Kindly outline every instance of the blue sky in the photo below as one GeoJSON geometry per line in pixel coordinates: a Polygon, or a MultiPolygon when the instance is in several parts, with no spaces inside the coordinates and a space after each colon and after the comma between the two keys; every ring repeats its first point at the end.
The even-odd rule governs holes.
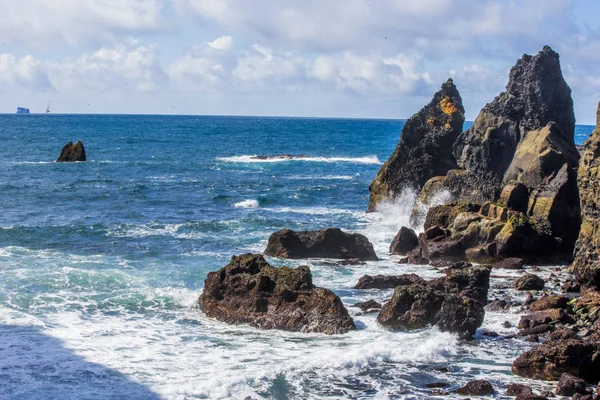
{"type": "Polygon", "coordinates": [[[41,113],[49,100],[55,113],[136,113],[259,115],[407,118],[424,105],[447,77],[453,77],[463,97],[468,119],[473,119],[485,103],[490,101],[506,86],[509,69],[523,53],[534,54],[547,44],[560,53],[563,72],[572,89],[578,123],[593,124],[600,95],[600,1],[592,0],[342,0],[6,0],[0,18],[0,112],[12,113],[20,105],[41,113]]]}

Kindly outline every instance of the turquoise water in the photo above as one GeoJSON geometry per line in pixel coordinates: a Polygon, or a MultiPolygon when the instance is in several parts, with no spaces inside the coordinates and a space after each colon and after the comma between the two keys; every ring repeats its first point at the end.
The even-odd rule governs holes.
{"type": "MultiPolygon", "coordinates": [[[[260,331],[247,327],[228,326],[205,318],[195,305],[207,273],[225,265],[232,254],[263,251],[270,233],[283,228],[312,229],[334,226],[367,234],[383,261],[360,266],[337,267],[320,260],[309,260],[317,284],[335,290],[347,305],[370,298],[384,300],[391,292],[361,292],[350,289],[363,274],[416,272],[426,277],[436,277],[435,271],[416,266],[401,266],[387,256],[387,247],[400,225],[406,224],[411,194],[378,213],[365,215],[369,184],[396,144],[403,122],[399,120],[365,120],[238,117],[2,115],[0,119],[0,206],[0,398],[245,398],[419,398],[427,395],[422,383],[437,378],[437,365],[452,365],[447,379],[458,383],[479,375],[490,376],[500,384],[510,373],[510,360],[529,343],[492,341],[481,338],[471,345],[460,344],[453,336],[431,329],[410,334],[385,332],[376,325],[374,316],[362,316],[351,310],[361,330],[337,337],[260,331]],[[53,163],[65,142],[82,140],[86,147],[87,163],[53,163]],[[307,159],[270,162],[250,159],[255,155],[283,154],[307,154],[307,159]],[[494,357],[485,354],[494,348],[494,357]]],[[[491,316],[485,322],[500,331],[502,321],[519,316],[491,316]]],[[[594,127],[577,126],[576,141],[581,144],[594,127]]]]}

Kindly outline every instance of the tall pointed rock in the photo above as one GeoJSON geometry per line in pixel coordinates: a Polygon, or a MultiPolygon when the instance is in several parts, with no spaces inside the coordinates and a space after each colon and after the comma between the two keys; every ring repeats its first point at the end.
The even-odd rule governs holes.
{"type": "MultiPolygon", "coordinates": [[[[519,164],[511,168],[516,153],[520,144],[526,142],[528,133],[542,130],[552,123],[551,130],[552,142],[546,146],[557,148],[561,159],[548,162],[537,172],[540,176],[539,180],[557,173],[565,163],[576,167],[579,158],[574,145],[574,131],[575,121],[571,91],[563,77],[558,54],[546,45],[536,56],[524,55],[510,71],[510,78],[505,90],[482,109],[471,128],[460,135],[454,146],[454,154],[458,164],[462,169],[481,175],[486,175],[497,184],[499,191],[501,184],[518,177],[518,171],[527,168],[527,160],[518,160],[519,164]],[[510,176],[505,176],[508,170],[510,176]]],[[[528,180],[532,176],[532,171],[527,171],[528,180]]],[[[527,148],[521,151],[529,151],[529,144],[525,143],[527,148]]]]}
{"type": "Polygon", "coordinates": [[[394,152],[380,170],[369,188],[370,192],[370,199],[368,211],[375,211],[377,205],[384,200],[392,199],[406,189],[420,190],[424,183],[433,177],[444,175],[450,170],[457,167],[452,151],[452,146],[461,132],[465,118],[461,97],[453,82],[450,78],[433,97],[430,103],[406,121],[401,133],[400,140],[394,152]]]}

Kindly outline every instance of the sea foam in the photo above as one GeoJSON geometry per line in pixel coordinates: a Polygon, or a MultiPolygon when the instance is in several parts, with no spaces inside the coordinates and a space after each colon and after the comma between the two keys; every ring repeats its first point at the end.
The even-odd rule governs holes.
{"type": "Polygon", "coordinates": [[[259,207],[259,203],[257,200],[253,199],[248,199],[240,202],[238,202],[233,205],[235,208],[254,209],[259,207]]]}
{"type": "Polygon", "coordinates": [[[241,156],[221,157],[216,158],[218,161],[240,163],[270,163],[293,162],[311,162],[334,163],[344,163],[367,164],[383,164],[376,155],[373,155],[361,157],[312,157],[290,158],[256,158],[258,155],[239,155],[241,156]]]}

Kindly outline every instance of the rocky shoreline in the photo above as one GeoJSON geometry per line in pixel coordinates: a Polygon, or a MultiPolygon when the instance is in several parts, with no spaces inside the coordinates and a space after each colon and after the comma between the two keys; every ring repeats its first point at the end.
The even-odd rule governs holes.
{"type": "MultiPolygon", "coordinates": [[[[426,281],[417,275],[364,276],[356,283],[356,290],[394,289],[392,297],[381,304],[373,300],[354,305],[366,313],[378,313],[377,322],[387,329],[404,331],[437,326],[440,330],[455,333],[462,339],[471,340],[484,321],[486,310],[504,310],[517,306],[526,311],[518,325],[518,337],[538,345],[520,355],[512,365],[512,373],[524,378],[559,382],[554,393],[576,399],[599,399],[600,392],[595,388],[600,380],[600,199],[600,105],[597,126],[580,153],[574,143],[575,118],[570,89],[562,75],[558,54],[546,45],[536,56],[524,55],[511,70],[507,88],[481,110],[472,127],[462,133],[465,112],[459,92],[452,80],[446,81],[426,106],[405,123],[398,146],[370,185],[369,213],[382,204],[395,201],[406,190],[418,191],[411,218],[412,227],[401,227],[390,247],[390,254],[402,256],[401,262],[442,269],[443,277],[426,281]],[[488,293],[495,269],[511,269],[522,273],[511,289],[530,293],[525,304],[514,305],[504,298],[488,299],[488,293]],[[559,272],[574,275],[562,285],[562,294],[546,290],[546,281],[534,274],[536,265],[572,264],[559,272]],[[452,199],[438,205],[439,198],[452,199]]],[[[257,328],[344,335],[357,327],[339,297],[327,289],[314,286],[309,266],[273,268],[260,254],[235,255],[227,266],[208,275],[199,303],[204,314],[230,324],[248,324],[257,328]]],[[[372,246],[366,237],[332,228],[317,231],[296,232],[285,229],[270,236],[265,256],[293,259],[328,258],[357,263],[378,261],[372,246]]],[[[496,395],[496,391],[489,382],[478,380],[454,391],[461,395],[496,395]]],[[[530,387],[514,384],[504,394],[519,399],[545,399],[552,393],[534,394],[530,387]]],[[[441,386],[433,388],[432,395],[448,394],[441,386]]]]}

